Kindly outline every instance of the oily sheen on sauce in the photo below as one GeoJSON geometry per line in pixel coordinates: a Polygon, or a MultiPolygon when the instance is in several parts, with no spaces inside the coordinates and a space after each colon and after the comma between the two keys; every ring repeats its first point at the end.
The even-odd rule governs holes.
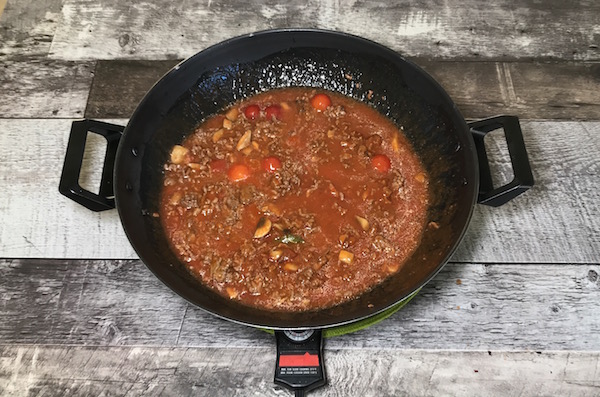
{"type": "Polygon", "coordinates": [[[417,247],[425,226],[428,201],[428,176],[404,135],[392,122],[372,108],[353,99],[331,92],[309,88],[287,88],[268,91],[246,99],[207,119],[180,144],[171,149],[170,160],[165,166],[164,184],[161,194],[160,218],[175,253],[197,279],[227,297],[263,309],[291,311],[317,310],[352,299],[369,290],[397,271],[417,247]]]}

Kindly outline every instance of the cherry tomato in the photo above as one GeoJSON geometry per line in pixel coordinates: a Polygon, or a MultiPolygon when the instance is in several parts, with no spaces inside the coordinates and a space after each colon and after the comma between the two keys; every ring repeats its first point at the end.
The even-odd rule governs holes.
{"type": "Polygon", "coordinates": [[[384,173],[388,172],[389,171],[391,167],[391,163],[389,158],[385,155],[381,154],[377,155],[375,155],[371,160],[371,164],[373,168],[379,172],[384,173]]]}
{"type": "Polygon", "coordinates": [[[250,176],[250,170],[246,165],[242,164],[233,164],[228,171],[228,176],[229,180],[233,182],[237,182],[242,181],[246,179],[250,176]]]}
{"type": "Polygon", "coordinates": [[[327,109],[331,104],[331,100],[329,96],[325,94],[321,93],[317,94],[311,98],[310,102],[312,107],[318,111],[321,112],[327,109]]]}
{"type": "Polygon", "coordinates": [[[255,104],[251,104],[253,105],[249,105],[244,109],[244,113],[247,119],[252,120],[254,120],[260,117],[260,107],[255,104]]]}
{"type": "Polygon", "coordinates": [[[224,172],[227,168],[227,161],[223,159],[215,159],[217,160],[212,160],[209,164],[209,166],[212,172],[224,172]]]}
{"type": "Polygon", "coordinates": [[[281,117],[282,110],[281,106],[277,105],[270,105],[265,109],[266,117],[267,120],[271,120],[275,119],[279,120],[281,117]]]}
{"type": "Polygon", "coordinates": [[[272,173],[275,172],[281,168],[281,161],[276,157],[271,156],[273,157],[267,157],[262,160],[262,165],[263,169],[267,171],[272,173]]]}

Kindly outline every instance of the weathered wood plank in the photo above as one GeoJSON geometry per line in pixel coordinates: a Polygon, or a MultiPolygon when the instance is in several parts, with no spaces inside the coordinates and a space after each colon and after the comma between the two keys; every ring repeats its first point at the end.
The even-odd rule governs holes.
{"type": "Polygon", "coordinates": [[[102,261],[71,264],[67,261],[33,261],[24,262],[2,261],[0,272],[11,279],[1,286],[2,310],[7,316],[0,327],[6,332],[14,333],[12,337],[1,341],[10,343],[33,338],[38,343],[96,343],[112,345],[144,344],[173,346],[177,339],[181,322],[186,309],[186,303],[154,279],[138,261],[133,263],[125,261],[107,262],[102,261]],[[21,313],[9,313],[16,303],[21,307],[21,313]],[[132,293],[131,288],[138,292],[132,293]]]}
{"type": "Polygon", "coordinates": [[[600,82],[600,63],[535,64],[531,66],[525,63],[511,63],[509,64],[496,64],[498,76],[506,90],[503,97],[508,106],[507,112],[513,112],[523,118],[542,118],[547,119],[560,118],[597,119],[595,108],[599,102],[597,86],[600,82]],[[536,115],[527,111],[528,107],[534,109],[538,107],[550,110],[546,113],[536,115]]]}
{"type": "Polygon", "coordinates": [[[489,3],[474,1],[417,2],[413,1],[390,2],[375,0],[303,1],[297,0],[277,3],[247,2],[242,6],[231,0],[206,1],[202,0],[178,0],[165,4],[156,0],[144,0],[132,5],[115,0],[90,1],[68,0],[63,5],[61,19],[51,46],[51,56],[60,59],[162,59],[185,58],[210,45],[231,37],[269,28],[306,27],[338,30],[363,36],[386,45],[407,55],[432,58],[505,59],[539,58],[571,60],[599,60],[600,54],[598,48],[600,33],[597,22],[600,6],[597,2],[582,0],[566,3],[559,0],[540,2],[530,0],[510,1],[506,0],[489,3]]]}
{"type": "Polygon", "coordinates": [[[436,79],[446,90],[456,103],[462,114],[467,118],[483,118],[498,114],[514,114],[524,119],[573,119],[598,120],[600,116],[600,99],[597,93],[600,89],[600,63],[590,63],[488,62],[438,62],[423,60],[414,60],[436,79]]]}
{"type": "MultiPolygon", "coordinates": [[[[600,297],[600,265],[542,265],[504,264],[492,265],[451,263],[404,308],[383,322],[352,334],[328,339],[328,348],[393,348],[483,350],[495,349],[600,351],[600,319],[597,315],[596,303],[600,297]],[[573,324],[577,324],[577,332],[573,332],[573,324]]],[[[216,318],[187,303],[159,282],[140,261],[69,261],[47,260],[0,260],[0,318],[0,344],[47,344],[70,345],[195,347],[267,347],[272,345],[272,336],[262,331],[216,318]]]]}
{"type": "MultiPolygon", "coordinates": [[[[0,257],[38,257],[75,258],[79,257],[114,258],[137,258],[128,242],[123,231],[116,211],[107,211],[100,213],[94,213],[59,194],[58,186],[72,120],[21,119],[0,119],[0,189],[4,192],[0,197],[0,257]]],[[[103,158],[96,158],[95,164],[101,169],[103,158]]],[[[84,174],[90,173],[85,169],[84,174]]]]}
{"type": "MultiPolygon", "coordinates": [[[[600,72],[600,63],[543,63],[430,61],[418,59],[414,60],[433,75],[455,100],[460,111],[468,118],[478,118],[503,113],[517,114],[523,118],[536,119],[579,119],[600,120],[600,99],[596,94],[600,89],[600,81],[596,78],[600,72]]],[[[94,62],[56,61],[38,58],[31,58],[25,61],[4,61],[0,63],[0,83],[4,89],[0,93],[0,114],[5,118],[52,118],[81,117],[85,108],[85,116],[92,118],[125,118],[130,116],[145,93],[160,77],[176,64],[178,60],[160,61],[100,61],[94,70],[94,62]]]]}
{"type": "MultiPolygon", "coordinates": [[[[434,61],[422,59],[412,59],[438,80],[454,100],[465,118],[480,118],[503,113],[516,114],[523,118],[534,119],[600,119],[600,98],[597,94],[600,90],[600,63],[582,63],[484,62],[434,61]]],[[[100,118],[113,117],[129,117],[143,96],[162,75],[175,65],[178,61],[98,61],[86,111],[86,117],[100,118]]]]}
{"type": "Polygon", "coordinates": [[[17,61],[0,61],[0,85],[2,89],[0,93],[0,117],[7,118],[74,118],[83,116],[92,82],[94,66],[94,62],[73,62],[57,61],[40,58],[28,58],[27,60],[17,61]]]}
{"type": "MultiPolygon", "coordinates": [[[[92,395],[163,396],[292,396],[290,392],[274,384],[272,380],[275,356],[274,348],[244,349],[180,348],[173,349],[140,347],[119,348],[36,346],[0,346],[0,393],[5,396],[88,396],[92,395]]],[[[598,369],[600,354],[579,352],[525,352],[485,351],[469,352],[380,349],[348,350],[328,349],[325,356],[328,385],[309,393],[310,396],[429,396],[433,395],[456,396],[480,396],[484,389],[486,396],[524,395],[529,396],[559,395],[579,397],[598,395],[600,384],[598,369]]]]}
{"type": "Polygon", "coordinates": [[[29,0],[9,1],[11,2],[0,1],[6,5],[4,12],[0,9],[0,59],[20,59],[30,56],[38,57],[47,55],[56,29],[61,17],[61,9],[63,0],[47,0],[43,1],[29,0]]]}
{"type": "Polygon", "coordinates": [[[85,114],[86,118],[129,118],[145,94],[163,75],[179,62],[178,60],[156,61],[120,61],[99,61],[95,69],[93,85],[92,85],[85,114]]]}
{"type": "MultiPolygon", "coordinates": [[[[597,188],[600,182],[597,156],[600,151],[600,122],[538,122],[524,121],[523,130],[537,185],[524,195],[500,208],[476,207],[469,229],[453,260],[463,262],[598,263],[600,248],[600,193],[597,188]]],[[[5,193],[0,196],[0,258],[111,258],[124,259],[136,257],[121,228],[116,211],[93,213],[60,195],[57,189],[70,127],[70,120],[0,120],[0,189],[5,193]]],[[[500,151],[501,134],[490,134],[489,139],[492,165],[502,175],[510,174],[506,154],[500,151]]]]}
{"type": "MultiPolygon", "coordinates": [[[[600,183],[600,166],[596,158],[600,152],[600,123],[566,123],[524,122],[522,126],[529,157],[536,185],[528,192],[500,208],[492,208],[480,205],[476,206],[473,220],[462,243],[452,259],[459,261],[486,261],[484,257],[502,257],[502,261],[512,262],[555,263],[569,263],[580,262],[574,258],[587,258],[583,262],[599,263],[600,259],[600,193],[597,187],[600,183]]],[[[502,134],[492,133],[486,139],[490,143],[488,152],[491,156],[491,166],[501,175],[511,175],[507,154],[501,155],[499,142],[503,140],[502,134]]]]}

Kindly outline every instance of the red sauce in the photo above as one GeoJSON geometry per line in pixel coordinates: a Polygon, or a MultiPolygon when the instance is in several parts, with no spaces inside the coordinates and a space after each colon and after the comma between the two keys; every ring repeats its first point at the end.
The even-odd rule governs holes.
{"type": "Polygon", "coordinates": [[[367,105],[335,93],[307,88],[290,88],[266,92],[237,103],[222,113],[209,118],[171,152],[171,160],[166,164],[160,216],[174,251],[195,277],[225,296],[245,304],[266,309],[292,311],[320,309],[352,299],[373,288],[399,269],[417,247],[425,225],[428,200],[428,176],[406,138],[392,122],[367,105]]]}

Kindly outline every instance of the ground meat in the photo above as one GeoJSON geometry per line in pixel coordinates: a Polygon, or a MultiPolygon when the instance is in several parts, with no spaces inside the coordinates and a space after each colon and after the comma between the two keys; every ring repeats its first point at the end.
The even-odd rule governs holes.
{"type": "Polygon", "coordinates": [[[277,173],[272,176],[271,181],[273,187],[280,197],[292,191],[297,191],[301,184],[301,180],[298,174],[289,169],[284,169],[277,173]]]}
{"type": "Polygon", "coordinates": [[[179,202],[180,205],[187,209],[195,208],[198,207],[198,197],[197,193],[193,192],[190,192],[185,194],[179,202]]]}

